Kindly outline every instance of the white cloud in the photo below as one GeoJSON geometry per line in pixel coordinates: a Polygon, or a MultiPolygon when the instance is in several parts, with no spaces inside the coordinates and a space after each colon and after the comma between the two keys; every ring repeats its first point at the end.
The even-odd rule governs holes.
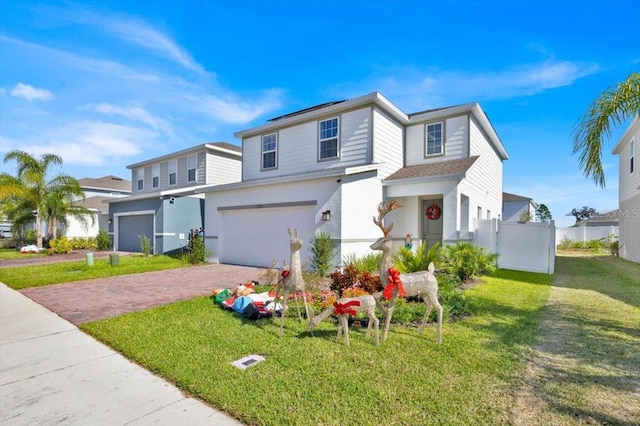
{"type": "Polygon", "coordinates": [[[594,64],[580,63],[550,59],[539,63],[515,66],[500,70],[473,71],[444,69],[438,68],[418,69],[412,66],[403,66],[376,70],[375,75],[364,82],[344,85],[338,88],[341,93],[352,92],[354,96],[374,90],[379,91],[391,99],[403,109],[409,112],[456,103],[495,99],[502,99],[532,95],[551,89],[570,85],[579,79],[598,72],[600,68],[594,64]],[[362,84],[369,88],[363,90],[362,84]]]}
{"type": "Polygon", "coordinates": [[[105,103],[101,103],[99,104],[91,104],[84,107],[82,109],[95,111],[102,114],[112,116],[120,116],[132,121],[141,123],[147,125],[153,129],[161,131],[166,134],[173,135],[173,130],[171,124],[167,121],[153,115],[143,108],[135,105],[121,106],[105,103]]]}
{"type": "Polygon", "coordinates": [[[44,153],[54,153],[62,157],[65,165],[94,166],[99,166],[115,162],[119,163],[143,152],[143,148],[153,144],[156,136],[154,132],[134,127],[96,121],[83,121],[70,123],[60,128],[54,129],[47,133],[46,143],[28,144],[25,150],[39,156],[44,153]]]}
{"type": "Polygon", "coordinates": [[[205,73],[204,69],[191,55],[168,36],[153,27],[145,21],[138,18],[110,15],[102,15],[87,10],[83,10],[74,14],[67,11],[67,18],[79,24],[89,26],[93,29],[101,30],[130,44],[135,44],[181,65],[186,68],[201,74],[205,73]]]}
{"type": "Polygon", "coordinates": [[[233,124],[245,124],[252,121],[260,116],[281,108],[282,104],[282,91],[278,90],[266,91],[264,95],[252,102],[239,101],[233,97],[226,99],[216,96],[206,96],[202,101],[206,113],[214,117],[233,124]]]}
{"type": "Polygon", "coordinates": [[[37,100],[42,101],[49,101],[53,99],[53,96],[49,90],[36,88],[30,85],[19,82],[19,83],[11,89],[10,96],[23,98],[29,101],[37,100]]]}

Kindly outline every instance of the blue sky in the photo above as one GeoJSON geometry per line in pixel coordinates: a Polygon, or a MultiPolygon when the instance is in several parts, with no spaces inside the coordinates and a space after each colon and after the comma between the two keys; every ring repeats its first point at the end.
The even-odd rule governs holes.
{"type": "MultiPolygon", "coordinates": [[[[204,143],[219,141],[240,144],[232,133],[264,123],[267,119],[324,102],[351,98],[378,91],[407,113],[477,101],[486,112],[511,157],[504,164],[504,191],[530,197],[548,206],[558,226],[570,226],[575,219],[565,216],[572,208],[587,205],[603,212],[617,208],[617,157],[610,152],[625,128],[616,129],[603,154],[607,185],[604,191],[579,172],[570,134],[578,118],[598,94],[640,69],[640,0],[433,1],[281,1],[132,1],[50,2],[3,0],[0,4],[0,155],[17,148],[37,156],[53,152],[63,157],[64,165],[52,172],[95,178],[111,174],[130,179],[127,165],[204,143]]],[[[15,173],[14,164],[0,164],[3,172],[15,173]]]]}

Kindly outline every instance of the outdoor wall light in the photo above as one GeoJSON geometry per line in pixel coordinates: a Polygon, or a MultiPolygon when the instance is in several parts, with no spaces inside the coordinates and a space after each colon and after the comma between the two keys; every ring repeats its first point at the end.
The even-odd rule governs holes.
{"type": "Polygon", "coordinates": [[[174,197],[170,197],[169,200],[170,204],[174,204],[175,199],[174,197]]]}
{"type": "Polygon", "coordinates": [[[112,224],[112,219],[108,219],[107,223],[110,225],[112,224]]]}
{"type": "Polygon", "coordinates": [[[331,217],[331,211],[329,210],[325,210],[327,211],[322,212],[322,221],[330,221],[331,217]]]}

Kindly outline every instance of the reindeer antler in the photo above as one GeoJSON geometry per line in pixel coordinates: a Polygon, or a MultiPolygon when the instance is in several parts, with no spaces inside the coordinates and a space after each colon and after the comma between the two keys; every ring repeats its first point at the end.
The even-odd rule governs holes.
{"type": "Polygon", "coordinates": [[[381,229],[386,239],[390,232],[393,228],[394,224],[393,222],[389,225],[386,228],[383,223],[383,219],[386,214],[395,209],[402,207],[396,200],[391,200],[379,203],[378,208],[378,217],[373,217],[373,222],[381,229]]]}

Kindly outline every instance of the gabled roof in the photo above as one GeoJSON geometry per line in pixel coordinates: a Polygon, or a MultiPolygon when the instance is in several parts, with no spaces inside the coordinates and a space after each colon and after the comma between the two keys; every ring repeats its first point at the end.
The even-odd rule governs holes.
{"type": "Polygon", "coordinates": [[[79,185],[84,188],[101,189],[122,191],[127,192],[131,192],[131,182],[113,175],[103,177],[99,178],[86,178],[78,179],[79,185]]]}
{"type": "Polygon", "coordinates": [[[596,215],[589,218],[580,223],[584,223],[588,222],[590,223],[613,222],[618,222],[620,218],[621,214],[620,210],[616,209],[605,213],[596,215]]]}
{"type": "Polygon", "coordinates": [[[404,167],[387,177],[384,182],[431,177],[443,177],[460,176],[466,173],[479,157],[474,155],[473,157],[438,162],[404,167]]]}
{"type": "Polygon", "coordinates": [[[232,155],[241,159],[242,153],[242,148],[236,145],[224,142],[216,142],[210,143],[202,144],[179,151],[168,154],[126,166],[128,169],[132,169],[160,162],[165,160],[172,159],[182,156],[206,150],[211,150],[232,155]]]}
{"type": "MultiPolygon", "coordinates": [[[[104,210],[108,210],[108,204],[104,203],[104,200],[109,200],[114,199],[113,197],[95,196],[91,196],[93,197],[88,197],[83,200],[76,200],[71,203],[72,206],[78,206],[83,207],[89,209],[104,210]]],[[[129,197],[122,197],[123,199],[129,197]]]]}
{"type": "Polygon", "coordinates": [[[514,194],[503,192],[503,202],[512,201],[527,201],[531,202],[532,198],[522,196],[514,194]]]}

